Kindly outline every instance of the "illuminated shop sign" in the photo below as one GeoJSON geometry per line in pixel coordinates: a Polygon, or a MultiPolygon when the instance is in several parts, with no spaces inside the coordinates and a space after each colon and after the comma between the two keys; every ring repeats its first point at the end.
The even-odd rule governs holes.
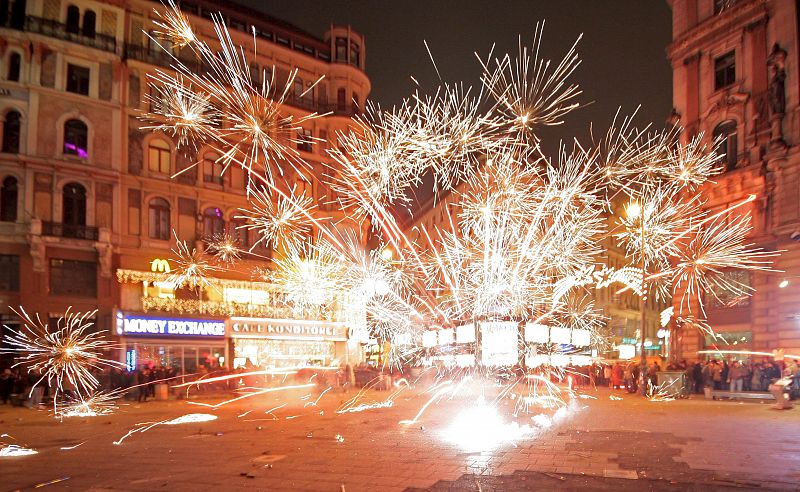
{"type": "Polygon", "coordinates": [[[127,315],[120,313],[117,316],[117,332],[121,335],[178,337],[184,336],[191,337],[225,337],[225,322],[219,320],[166,318],[145,316],[127,315]]]}
{"type": "Polygon", "coordinates": [[[231,337],[248,338],[293,339],[340,341],[347,340],[347,329],[344,323],[316,321],[258,318],[239,318],[235,317],[230,319],[229,332],[231,337]]]}
{"type": "Polygon", "coordinates": [[[167,259],[156,258],[151,261],[151,271],[159,273],[171,273],[171,267],[167,259]]]}

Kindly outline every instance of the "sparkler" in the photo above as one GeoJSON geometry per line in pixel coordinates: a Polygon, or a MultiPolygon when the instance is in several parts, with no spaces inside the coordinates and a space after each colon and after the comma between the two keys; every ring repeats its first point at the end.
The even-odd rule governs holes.
{"type": "Polygon", "coordinates": [[[78,399],[85,399],[100,385],[92,371],[110,367],[125,367],[122,363],[104,358],[102,352],[111,349],[114,344],[102,338],[103,331],[89,331],[94,325],[95,311],[80,313],[69,310],[54,323],[44,322],[37,316],[33,317],[21,308],[14,311],[23,323],[19,329],[7,328],[6,342],[11,348],[0,349],[0,353],[11,354],[20,357],[13,367],[25,365],[28,371],[42,376],[33,384],[31,391],[45,380],[55,391],[54,404],[56,411],[60,394],[71,390],[78,399]]]}

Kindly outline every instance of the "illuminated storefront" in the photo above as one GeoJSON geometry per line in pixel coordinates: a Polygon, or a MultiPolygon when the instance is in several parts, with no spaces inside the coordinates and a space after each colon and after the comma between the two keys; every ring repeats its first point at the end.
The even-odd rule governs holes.
{"type": "Polygon", "coordinates": [[[225,320],[219,319],[162,316],[151,314],[127,313],[119,311],[116,314],[116,333],[119,337],[126,366],[130,370],[144,366],[174,368],[180,374],[191,374],[203,369],[214,370],[224,366],[227,359],[225,337],[225,320]]]}
{"type": "Polygon", "coordinates": [[[270,368],[303,365],[331,366],[354,361],[348,361],[347,348],[348,333],[345,324],[336,322],[280,319],[232,317],[228,320],[227,330],[233,356],[232,367],[266,367],[270,368]]]}

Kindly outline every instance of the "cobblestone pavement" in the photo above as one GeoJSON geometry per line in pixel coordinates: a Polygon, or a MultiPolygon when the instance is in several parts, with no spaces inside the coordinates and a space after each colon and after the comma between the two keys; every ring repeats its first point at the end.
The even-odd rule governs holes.
{"type": "MultiPolygon", "coordinates": [[[[32,489],[35,485],[49,483],[47,490],[307,490],[331,492],[425,490],[487,491],[492,490],[800,490],[800,408],[784,411],[772,410],[768,404],[688,400],[655,403],[615,392],[621,400],[611,400],[607,389],[587,393],[594,398],[576,399],[577,409],[566,419],[534,437],[484,453],[469,453],[441,439],[441,430],[466,403],[453,400],[430,406],[417,424],[400,426],[399,421],[412,418],[426,401],[429,395],[402,393],[392,407],[341,414],[334,412],[349,395],[328,392],[313,406],[314,395],[301,401],[299,392],[293,403],[267,414],[265,410],[289,401],[286,395],[227,405],[216,410],[179,401],[123,405],[117,413],[106,416],[55,421],[46,412],[0,406],[0,433],[12,436],[16,443],[39,450],[37,455],[0,459],[0,490],[32,489]],[[157,426],[146,432],[133,434],[120,445],[112,444],[138,423],[170,419],[190,413],[216,414],[219,418],[210,422],[157,426]]],[[[371,393],[366,396],[380,402],[388,393],[371,393]]]]}

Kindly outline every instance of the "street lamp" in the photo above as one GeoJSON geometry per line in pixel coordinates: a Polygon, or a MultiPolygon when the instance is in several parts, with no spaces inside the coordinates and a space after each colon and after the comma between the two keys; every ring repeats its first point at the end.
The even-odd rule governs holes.
{"type": "Polygon", "coordinates": [[[625,211],[629,220],[634,220],[639,219],[640,227],[640,247],[641,255],[640,259],[641,279],[641,289],[639,297],[640,333],[640,378],[639,376],[642,396],[646,395],[646,378],[647,364],[645,352],[646,323],[645,310],[645,304],[647,295],[646,280],[646,260],[645,237],[645,216],[646,212],[640,204],[636,202],[630,202],[626,207],[625,211]]]}

